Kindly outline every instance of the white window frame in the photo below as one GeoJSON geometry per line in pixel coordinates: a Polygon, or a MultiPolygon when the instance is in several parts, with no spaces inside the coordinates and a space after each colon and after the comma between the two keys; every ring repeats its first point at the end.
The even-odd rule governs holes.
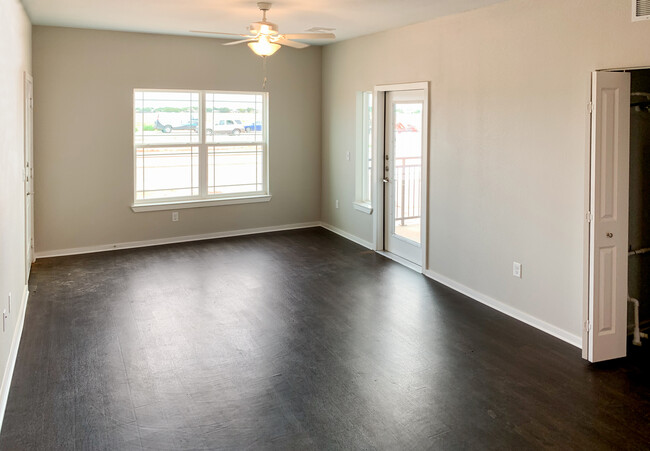
{"type": "Polygon", "coordinates": [[[269,188],[269,127],[268,123],[269,97],[267,92],[178,89],[134,88],[133,93],[133,100],[137,92],[158,92],[199,93],[199,142],[176,143],[136,144],[133,134],[133,202],[130,208],[135,212],[155,211],[251,203],[266,202],[272,200],[269,188]],[[199,147],[199,196],[176,197],[151,200],[137,200],[137,148],[155,148],[159,147],[169,148],[180,147],[199,147]],[[206,142],[206,95],[214,93],[229,94],[261,95],[263,100],[262,117],[263,122],[262,137],[262,142],[221,143],[213,142],[206,142]],[[243,147],[262,144],[262,174],[263,178],[261,191],[223,194],[219,195],[208,195],[208,147],[243,147]]]}
{"type": "MultiPolygon", "coordinates": [[[[356,100],[356,153],[355,188],[355,201],[352,203],[355,209],[367,214],[372,214],[373,210],[372,203],[372,183],[370,171],[368,169],[368,163],[372,158],[372,154],[370,134],[372,126],[372,120],[368,112],[373,96],[373,91],[362,91],[357,93],[356,100]]],[[[376,164],[373,159],[372,164],[376,164]]]]}

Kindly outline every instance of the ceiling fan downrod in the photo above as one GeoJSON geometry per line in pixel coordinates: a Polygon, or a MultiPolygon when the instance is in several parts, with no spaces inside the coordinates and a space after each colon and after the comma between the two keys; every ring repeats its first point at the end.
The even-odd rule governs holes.
{"type": "Polygon", "coordinates": [[[263,12],[262,22],[266,22],[266,13],[271,9],[272,3],[270,2],[258,2],[257,4],[258,8],[263,12]]]}

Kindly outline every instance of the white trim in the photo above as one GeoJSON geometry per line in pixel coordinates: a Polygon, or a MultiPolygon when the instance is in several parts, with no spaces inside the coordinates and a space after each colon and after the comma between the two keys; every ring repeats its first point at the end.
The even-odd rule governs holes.
{"type": "MultiPolygon", "coordinates": [[[[356,131],[355,158],[355,194],[356,202],[363,205],[371,203],[373,187],[372,182],[372,167],[377,163],[372,160],[373,154],[372,145],[372,114],[368,118],[368,110],[372,107],[373,91],[358,91],[356,97],[356,120],[355,127],[356,131]],[[368,162],[371,161],[370,175],[368,171],[368,162]]],[[[362,209],[359,209],[361,211],[368,212],[362,209]]]]}
{"type": "Polygon", "coordinates": [[[598,72],[603,71],[620,71],[624,72],[636,70],[643,70],[650,69],[650,66],[646,65],[642,66],[638,66],[620,67],[606,68],[598,69],[594,70],[598,72]]]}
{"type": "Polygon", "coordinates": [[[375,87],[373,91],[373,107],[372,130],[372,157],[373,163],[381,163],[382,170],[380,171],[377,164],[373,164],[371,177],[374,190],[372,199],[374,203],[375,216],[373,219],[373,250],[384,250],[384,244],[383,226],[384,220],[384,191],[383,180],[385,132],[385,92],[375,87]]]}
{"type": "Polygon", "coordinates": [[[386,251],[380,250],[375,251],[381,255],[402,265],[406,267],[419,273],[423,273],[422,267],[393,253],[386,251]]]}
{"type": "Polygon", "coordinates": [[[1,430],[3,421],[8,399],[8,397],[18,352],[19,345],[21,340],[24,322],[27,303],[29,295],[28,287],[26,284],[24,287],[20,308],[18,312],[19,314],[12,339],[9,356],[2,380],[2,384],[0,388],[0,432],[1,430]]]}
{"type": "Polygon", "coordinates": [[[429,81],[380,85],[376,85],[373,90],[373,111],[372,140],[373,162],[381,162],[381,164],[373,164],[373,185],[376,191],[373,197],[376,214],[373,221],[373,248],[378,251],[385,249],[384,234],[385,210],[384,206],[385,202],[383,175],[385,148],[385,128],[386,114],[385,107],[386,97],[389,92],[409,91],[414,90],[423,91],[424,98],[422,116],[422,126],[427,131],[423,135],[422,149],[421,186],[421,267],[424,271],[429,267],[428,256],[428,225],[429,207],[428,202],[429,180],[429,147],[430,139],[429,108],[430,98],[429,81]]]}
{"type": "Polygon", "coordinates": [[[582,338],[569,332],[552,325],[544,321],[488,296],[464,285],[437,273],[428,269],[422,273],[426,276],[452,289],[496,310],[549,334],[576,347],[581,348],[582,344],[582,338]]]}
{"type": "Polygon", "coordinates": [[[354,208],[355,209],[364,213],[368,214],[372,214],[373,210],[372,204],[368,202],[356,201],[352,203],[354,208]]]}
{"type": "Polygon", "coordinates": [[[322,224],[319,222],[307,222],[305,223],[299,223],[256,228],[243,229],[228,231],[186,236],[164,238],[148,240],[118,243],[56,250],[40,252],[36,252],[36,258],[45,258],[70,255],[74,255],[108,251],[161,245],[168,244],[187,242],[256,234],[280,231],[317,227],[322,224]]]}
{"type": "Polygon", "coordinates": [[[415,90],[424,90],[428,91],[429,82],[425,81],[423,82],[402,83],[394,84],[376,85],[374,89],[377,91],[385,91],[383,92],[392,91],[415,90]]]}
{"type": "Polygon", "coordinates": [[[360,245],[369,249],[374,250],[374,246],[373,243],[369,242],[354,235],[336,227],[326,223],[322,222],[321,221],[320,226],[340,236],[356,243],[360,245]]]}
{"type": "Polygon", "coordinates": [[[636,8],[637,4],[637,0],[631,0],[631,4],[632,6],[631,10],[632,22],[644,21],[650,19],[650,15],[638,16],[637,15],[637,10],[636,8]]]}
{"type": "Polygon", "coordinates": [[[33,146],[33,76],[25,70],[23,80],[23,106],[24,110],[23,121],[23,188],[25,222],[25,240],[24,244],[25,258],[25,284],[28,284],[31,266],[34,260],[34,199],[33,166],[34,159],[33,146]],[[31,95],[28,105],[27,98],[27,88],[31,85],[31,95]],[[26,208],[29,202],[30,208],[26,208]]]}
{"type": "MultiPolygon", "coordinates": [[[[176,202],[195,202],[199,200],[205,200],[208,204],[200,206],[219,205],[209,203],[215,199],[207,197],[208,167],[208,148],[213,147],[244,146],[261,146],[263,155],[261,161],[263,176],[262,189],[257,191],[244,193],[254,197],[258,193],[269,194],[269,128],[268,124],[269,94],[263,91],[230,91],[187,89],[181,89],[133,88],[133,100],[136,101],[136,94],[144,92],[198,93],[199,126],[198,141],[194,143],[191,138],[189,142],[177,143],[158,143],[152,144],[136,143],[136,135],[132,135],[133,148],[133,178],[132,182],[133,194],[132,208],[134,212],[164,210],[170,208],[161,208],[139,209],[139,205],[147,205],[154,204],[158,205],[176,202]],[[162,148],[164,147],[198,147],[199,159],[199,179],[198,184],[199,194],[198,199],[190,196],[172,199],[168,202],[163,198],[158,198],[153,202],[137,201],[137,181],[138,177],[137,158],[137,152],[139,148],[162,148]],[[206,111],[207,107],[206,94],[241,94],[261,96],[262,102],[263,137],[261,142],[257,140],[257,133],[254,140],[235,143],[210,142],[206,141],[206,111]]],[[[133,113],[134,128],[137,114],[134,106],[133,113]]],[[[241,192],[233,195],[243,197],[241,192]]],[[[195,208],[193,207],[179,207],[180,208],[195,208]]],[[[244,202],[231,202],[235,203],[246,203],[244,202]]],[[[216,125],[212,124],[213,130],[216,125]]]]}
{"type": "Polygon", "coordinates": [[[589,356],[589,331],[584,326],[584,321],[589,320],[590,262],[590,241],[591,243],[590,231],[591,225],[588,216],[590,214],[591,198],[591,135],[593,104],[593,71],[590,77],[589,88],[585,102],[588,106],[585,112],[585,163],[583,202],[584,209],[583,224],[583,293],[582,300],[583,304],[582,351],[582,358],[586,360],[589,356]]]}
{"type": "Polygon", "coordinates": [[[131,205],[132,212],[141,212],[182,209],[207,207],[214,206],[240,204],[253,203],[270,202],[272,195],[253,195],[251,196],[246,196],[226,198],[216,199],[204,199],[162,202],[140,203],[131,205]]]}

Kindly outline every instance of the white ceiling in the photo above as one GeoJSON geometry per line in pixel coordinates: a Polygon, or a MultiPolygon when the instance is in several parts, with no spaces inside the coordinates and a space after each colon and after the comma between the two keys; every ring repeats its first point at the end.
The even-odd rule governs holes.
{"type": "MultiPolygon", "coordinates": [[[[234,33],[246,33],[247,24],[262,19],[255,0],[26,0],[22,1],[33,23],[37,25],[44,25],[171,34],[190,35],[189,30],[210,30],[234,33]]],[[[482,7],[497,3],[504,0],[276,0],[266,19],[279,25],[281,33],[301,33],[313,27],[335,28],[338,41],[482,7]]]]}

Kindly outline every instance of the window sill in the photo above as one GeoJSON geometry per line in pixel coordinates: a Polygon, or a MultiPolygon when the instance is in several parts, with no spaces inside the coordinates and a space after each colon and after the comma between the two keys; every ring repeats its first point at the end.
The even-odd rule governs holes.
{"type": "Polygon", "coordinates": [[[272,195],[255,195],[257,196],[234,197],[230,198],[191,200],[167,202],[136,203],[130,206],[133,212],[140,212],[196,208],[216,206],[253,203],[270,202],[272,195]]]}
{"type": "Polygon", "coordinates": [[[353,207],[357,210],[367,214],[372,214],[373,210],[371,203],[365,202],[360,202],[357,201],[353,202],[353,207]]]}

